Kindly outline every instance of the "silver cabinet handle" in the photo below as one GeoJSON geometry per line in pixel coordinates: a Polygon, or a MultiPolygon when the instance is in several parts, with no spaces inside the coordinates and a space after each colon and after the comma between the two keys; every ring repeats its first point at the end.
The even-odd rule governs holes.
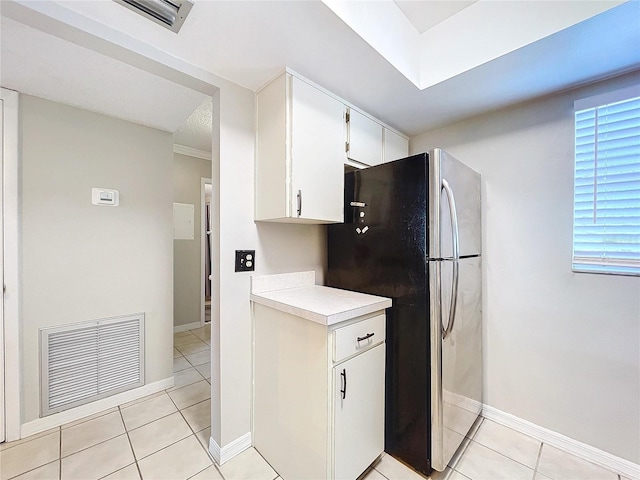
{"type": "Polygon", "coordinates": [[[301,216],[302,208],[302,195],[301,190],[298,190],[297,195],[297,216],[299,217],[301,216]]]}
{"type": "Polygon", "coordinates": [[[442,188],[445,192],[448,200],[452,230],[453,273],[452,284],[452,292],[449,316],[447,327],[443,329],[443,341],[447,338],[453,329],[455,321],[455,316],[457,307],[457,303],[459,280],[459,229],[457,217],[457,213],[454,194],[446,179],[442,179],[442,188]]]}

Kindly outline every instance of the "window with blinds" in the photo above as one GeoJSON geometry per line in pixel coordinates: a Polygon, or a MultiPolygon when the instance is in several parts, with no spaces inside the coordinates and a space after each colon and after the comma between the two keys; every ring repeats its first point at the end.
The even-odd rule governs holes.
{"type": "Polygon", "coordinates": [[[640,85],[580,100],[575,102],[575,168],[573,242],[573,271],[630,275],[640,275],[640,85]]]}

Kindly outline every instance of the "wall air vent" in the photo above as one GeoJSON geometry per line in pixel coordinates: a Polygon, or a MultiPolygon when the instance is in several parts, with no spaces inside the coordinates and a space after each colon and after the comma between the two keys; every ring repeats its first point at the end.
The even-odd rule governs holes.
{"type": "Polygon", "coordinates": [[[126,316],[103,319],[56,327],[40,329],[40,343],[41,411],[43,416],[55,413],[144,385],[144,313],[126,316]]]}
{"type": "Polygon", "coordinates": [[[159,24],[176,33],[179,31],[183,23],[194,4],[188,0],[114,0],[114,1],[159,24]]]}

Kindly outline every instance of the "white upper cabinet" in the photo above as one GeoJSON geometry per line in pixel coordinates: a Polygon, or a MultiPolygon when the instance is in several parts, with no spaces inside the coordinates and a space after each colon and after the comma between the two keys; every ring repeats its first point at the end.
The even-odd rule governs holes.
{"type": "Polygon", "coordinates": [[[354,109],[349,109],[347,125],[348,127],[348,146],[347,155],[349,159],[370,166],[377,165],[383,162],[383,126],[379,123],[366,116],[354,109]]]}
{"type": "Polygon", "coordinates": [[[344,163],[345,159],[344,144],[345,129],[343,123],[345,108],[342,103],[299,79],[292,77],[292,115],[290,140],[292,148],[292,178],[291,183],[295,206],[294,217],[310,219],[326,222],[343,222],[343,207],[344,163]]]}
{"type": "Polygon", "coordinates": [[[344,222],[343,203],[344,165],[361,168],[408,156],[408,140],[366,114],[353,108],[342,99],[288,70],[260,90],[256,96],[255,221],[326,224],[344,222]]]}
{"type": "Polygon", "coordinates": [[[256,157],[256,191],[255,220],[260,221],[292,222],[299,223],[343,223],[343,166],[346,159],[345,150],[345,105],[309,83],[286,72],[257,93],[256,157]]]}
{"type": "Polygon", "coordinates": [[[388,162],[407,157],[409,148],[408,141],[405,137],[399,135],[387,128],[384,128],[384,138],[383,140],[384,144],[383,151],[384,149],[383,160],[384,162],[388,162]]]}

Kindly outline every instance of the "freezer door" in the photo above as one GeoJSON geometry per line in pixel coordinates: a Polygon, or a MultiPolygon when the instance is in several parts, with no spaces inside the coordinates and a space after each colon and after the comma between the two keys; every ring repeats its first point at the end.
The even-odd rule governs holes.
{"type": "Polygon", "coordinates": [[[444,258],[449,259],[454,258],[452,233],[450,205],[455,202],[458,227],[459,255],[463,257],[481,253],[481,190],[480,175],[441,149],[434,149],[429,152],[429,226],[430,230],[429,241],[429,259],[435,259],[444,258]]]}

